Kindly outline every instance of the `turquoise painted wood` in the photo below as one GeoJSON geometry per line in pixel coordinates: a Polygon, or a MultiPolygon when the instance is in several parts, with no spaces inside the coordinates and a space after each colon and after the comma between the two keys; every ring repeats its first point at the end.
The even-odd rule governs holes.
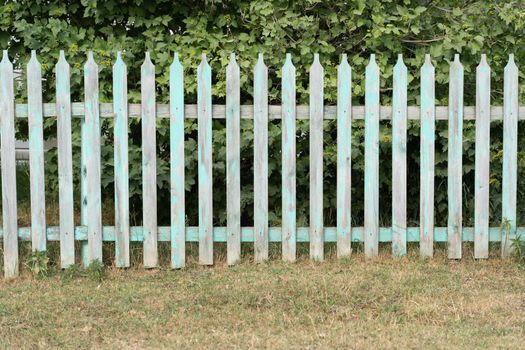
{"type": "Polygon", "coordinates": [[[486,59],[486,55],[481,55],[481,61],[476,70],[476,134],[475,157],[475,228],[474,257],[477,259],[484,259],[488,258],[489,250],[489,207],[490,201],[489,194],[490,162],[490,115],[491,71],[486,59]]]}
{"type": "Polygon", "coordinates": [[[459,55],[456,54],[454,60],[450,65],[449,82],[449,114],[448,137],[448,177],[447,181],[448,187],[447,191],[448,195],[448,255],[449,259],[461,259],[462,253],[462,242],[461,238],[462,218],[462,183],[463,115],[463,67],[460,62],[459,55]]]}
{"type": "Polygon", "coordinates": [[[517,157],[518,115],[519,111],[518,98],[519,91],[518,82],[518,69],[514,61],[514,56],[511,54],[504,70],[504,108],[503,131],[503,163],[502,186],[502,226],[506,228],[502,236],[501,245],[501,255],[504,259],[511,254],[512,248],[512,241],[516,236],[516,224],[517,168],[517,157]]]}
{"type": "Polygon", "coordinates": [[[282,252],[282,259],[293,263],[296,259],[296,176],[296,85],[295,81],[296,73],[295,68],[292,62],[291,54],[286,54],[286,59],[281,71],[282,77],[281,85],[282,87],[282,189],[282,227],[283,231],[282,252]]]}
{"type": "MultiPolygon", "coordinates": [[[[223,243],[227,242],[227,227],[219,227],[215,226],[213,229],[213,241],[223,243]]],[[[131,226],[130,231],[130,241],[135,242],[142,242],[144,238],[143,230],[143,226],[131,226]]],[[[447,232],[447,227],[435,227],[434,234],[434,242],[441,243],[445,243],[448,241],[447,232]]],[[[241,227],[241,242],[254,243],[254,227],[241,227]]],[[[379,227],[379,242],[384,243],[388,243],[392,241],[392,231],[391,227],[379,227]]],[[[282,227],[269,227],[269,242],[276,243],[282,241],[282,227]]],[[[158,241],[163,242],[169,242],[171,238],[170,226],[158,226],[158,241]]],[[[186,229],[186,242],[198,242],[199,238],[198,234],[199,228],[195,226],[188,226],[186,229]]],[[[309,242],[309,227],[297,227],[296,242],[303,243],[309,242]]],[[[333,243],[337,242],[337,227],[325,227],[324,241],[333,243]]],[[[48,226],[46,231],[47,233],[47,241],[58,241],[60,237],[60,230],[58,226],[48,226]]],[[[103,226],[103,242],[111,242],[115,241],[115,230],[114,226],[103,226]]],[[[407,242],[419,242],[420,227],[407,227],[407,242]]],[[[364,227],[352,227],[352,242],[359,243],[364,242],[364,227]]],[[[489,242],[501,242],[502,230],[499,226],[489,228],[489,242]]],[[[463,227],[462,234],[462,242],[474,242],[474,227],[463,227]]],[[[18,229],[18,238],[22,241],[31,241],[31,231],[30,227],[22,227],[18,229]]],[[[87,226],[76,226],[75,231],[75,239],[81,241],[87,239],[87,226]]],[[[518,227],[516,231],[517,235],[525,236],[525,227],[518,227]]],[[[0,238],[4,234],[0,229],[0,238]]]]}
{"type": "Polygon", "coordinates": [[[213,185],[212,162],[212,106],[211,83],[211,68],[206,59],[206,55],[202,54],[202,59],[197,71],[197,78],[198,86],[197,90],[198,110],[198,159],[199,213],[199,263],[202,265],[213,265],[213,185]]]}
{"type": "Polygon", "coordinates": [[[66,268],[75,263],[75,241],[74,232],[75,228],[74,213],[73,176],[71,121],[70,67],[65,58],[64,51],[61,50],[58,62],[55,67],[56,75],[56,98],[57,120],[57,148],[58,154],[59,208],[60,234],[60,259],[62,268],[66,268]]]}
{"type": "Polygon", "coordinates": [[[113,67],[113,99],[115,116],[114,131],[114,156],[115,190],[115,224],[116,230],[115,253],[115,263],[117,267],[130,267],[129,230],[130,223],[129,218],[129,181],[128,158],[128,107],[127,84],[127,68],[122,58],[121,52],[118,52],[116,61],[113,67]]]}
{"type": "Polygon", "coordinates": [[[324,220],[323,212],[324,208],[323,203],[323,116],[324,104],[323,100],[324,94],[324,71],[319,61],[319,55],[315,54],[313,63],[310,69],[310,139],[309,152],[310,150],[310,251],[311,260],[320,261],[324,260],[324,247],[323,232],[324,220]]]}
{"type": "Polygon", "coordinates": [[[226,171],[227,181],[226,182],[228,239],[227,244],[227,261],[228,265],[233,265],[240,261],[241,253],[241,212],[240,203],[241,195],[240,172],[240,76],[239,67],[235,59],[235,54],[232,53],[226,71],[226,158],[227,166],[226,171]]]}
{"type": "Polygon", "coordinates": [[[352,147],[352,85],[351,81],[352,77],[351,68],[347,60],[347,55],[343,54],[338,70],[337,91],[337,255],[340,259],[351,255],[351,232],[352,228],[351,215],[351,167],[352,159],[351,155],[352,147]]]}
{"type": "Polygon", "coordinates": [[[170,190],[171,226],[170,231],[171,237],[171,268],[183,268],[185,265],[185,171],[184,137],[185,135],[184,128],[184,70],[182,65],[179,60],[178,54],[175,54],[173,62],[170,67],[170,185],[170,190]]]}
{"type": "MultiPolygon", "coordinates": [[[[81,154],[80,165],[81,169],[80,180],[80,194],[81,198],[80,209],[80,221],[81,225],[87,226],[88,215],[87,206],[87,155],[88,139],[87,126],[84,118],[81,122],[81,154]]],[[[89,245],[87,240],[82,240],[80,243],[80,253],[82,265],[86,268],[89,264],[89,245]]]]}
{"type": "Polygon", "coordinates": [[[407,94],[407,69],[404,63],[401,55],[399,55],[393,73],[393,96],[392,129],[392,230],[393,234],[392,241],[392,254],[397,257],[406,255],[406,235],[407,221],[406,217],[407,199],[407,94]]]}
{"type": "Polygon", "coordinates": [[[18,239],[17,234],[18,230],[17,217],[16,169],[15,152],[15,110],[13,66],[9,59],[7,50],[4,50],[2,59],[0,63],[0,144],[1,166],[2,195],[3,241],[4,269],[4,278],[11,278],[17,276],[19,272],[18,249],[18,239]]]}
{"type": "Polygon", "coordinates": [[[254,228],[255,232],[254,253],[254,257],[255,261],[263,261],[268,259],[269,252],[268,241],[268,69],[264,63],[263,55],[259,54],[258,60],[254,70],[254,175],[254,228]]]}
{"type": "Polygon", "coordinates": [[[88,264],[96,260],[102,261],[102,224],[101,201],[100,152],[100,129],[99,104],[98,67],[95,62],[91,50],[88,54],[88,59],[84,67],[85,112],[86,112],[85,120],[86,136],[85,152],[86,170],[86,199],[87,203],[86,210],[88,234],[88,250],[87,259],[88,264]]]}
{"type": "Polygon", "coordinates": [[[145,233],[143,258],[144,256],[144,267],[151,268],[158,266],[157,231],[157,192],[156,139],[156,111],[155,88],[155,68],[150,58],[149,52],[147,51],[144,62],[141,67],[141,74],[142,130],[142,177],[143,211],[143,222],[145,233]]]}
{"type": "Polygon", "coordinates": [[[365,257],[370,258],[378,256],[379,207],[379,117],[380,111],[379,88],[380,84],[379,79],[379,68],[375,60],[375,55],[371,54],[369,63],[366,68],[365,97],[365,159],[364,182],[365,189],[364,198],[364,203],[365,257]]]}
{"type": "Polygon", "coordinates": [[[426,55],[424,64],[421,69],[421,89],[420,93],[421,107],[421,114],[420,168],[420,255],[425,258],[433,257],[434,227],[434,176],[435,154],[435,70],[431,61],[430,55],[426,55]]]}
{"type": "Polygon", "coordinates": [[[32,251],[46,251],[46,226],[45,203],[44,168],[44,151],[43,128],[42,76],[42,70],[36,55],[36,51],[32,50],[31,57],[27,66],[27,82],[28,116],[29,138],[29,151],[30,185],[31,219],[32,241],[32,251]]]}

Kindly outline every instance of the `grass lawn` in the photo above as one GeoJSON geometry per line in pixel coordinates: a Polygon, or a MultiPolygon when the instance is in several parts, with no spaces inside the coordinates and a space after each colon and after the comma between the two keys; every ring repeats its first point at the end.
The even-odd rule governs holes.
{"type": "Polygon", "coordinates": [[[35,278],[26,270],[19,279],[0,282],[0,348],[164,348],[349,348],[523,348],[525,336],[525,270],[512,261],[495,258],[485,261],[474,261],[470,256],[459,262],[447,261],[444,250],[438,250],[433,260],[421,261],[415,248],[408,258],[395,260],[385,250],[375,261],[365,261],[361,253],[357,253],[349,260],[338,261],[330,255],[325,263],[311,263],[304,254],[296,264],[289,264],[276,260],[262,265],[248,261],[229,269],[221,260],[215,267],[199,267],[192,262],[186,269],[178,271],[133,268],[126,270],[108,269],[106,278],[100,281],[85,276],[64,280],[64,273],[56,273],[46,278],[35,278]]]}

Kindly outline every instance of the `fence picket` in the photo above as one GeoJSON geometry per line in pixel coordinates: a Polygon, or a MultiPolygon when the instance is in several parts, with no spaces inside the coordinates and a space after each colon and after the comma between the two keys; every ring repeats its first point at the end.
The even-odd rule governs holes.
{"type": "Polygon", "coordinates": [[[422,257],[433,257],[434,229],[434,179],[435,145],[435,71],[428,53],[425,58],[425,62],[421,69],[421,118],[420,169],[420,253],[422,257]]]}
{"type": "Polygon", "coordinates": [[[59,207],[61,267],[66,268],[75,263],[75,241],[74,232],[75,228],[74,217],[73,173],[72,152],[70,80],[70,68],[65,58],[64,51],[61,49],[59,59],[56,65],[56,97],[57,119],[57,147],[58,155],[59,207]]]}
{"type": "Polygon", "coordinates": [[[320,261],[324,260],[323,215],[323,108],[324,105],[323,100],[324,91],[323,87],[324,83],[323,79],[324,71],[322,66],[319,61],[319,55],[315,54],[313,63],[310,69],[310,83],[309,81],[310,92],[310,174],[310,256],[312,260],[320,261]]]}
{"type": "Polygon", "coordinates": [[[116,267],[130,267],[129,234],[130,227],[129,218],[129,181],[128,158],[128,113],[127,76],[127,68],[122,58],[121,52],[118,52],[116,61],[113,67],[113,99],[115,116],[114,129],[114,152],[115,184],[115,227],[116,231],[115,252],[116,267]]]}
{"type": "Polygon", "coordinates": [[[85,116],[86,138],[86,195],[87,205],[86,210],[88,233],[88,265],[95,260],[102,262],[102,224],[101,201],[100,152],[100,129],[99,104],[98,67],[94,60],[91,50],[88,54],[88,59],[84,67],[84,80],[85,98],[86,118],[85,116]]]}
{"type": "Polygon", "coordinates": [[[518,82],[518,69],[514,61],[514,56],[511,54],[504,70],[504,107],[503,130],[503,147],[502,202],[502,218],[503,224],[501,238],[501,255],[503,259],[510,255],[512,246],[512,240],[516,235],[516,207],[517,185],[517,151],[518,109],[518,95],[519,91],[518,82]]]}
{"type": "Polygon", "coordinates": [[[149,52],[147,51],[144,62],[141,67],[141,90],[142,112],[142,167],[143,209],[144,243],[144,267],[151,268],[158,266],[157,233],[157,195],[156,140],[156,123],[155,80],[155,68],[150,58],[149,52]]]}
{"type": "Polygon", "coordinates": [[[296,72],[291,58],[291,54],[286,54],[286,58],[285,63],[282,68],[282,169],[282,256],[283,260],[293,262],[296,260],[296,85],[295,78],[296,72]]]}
{"type": "Polygon", "coordinates": [[[379,115],[380,111],[379,88],[379,68],[375,60],[375,55],[371,54],[369,63],[366,68],[365,97],[365,171],[364,178],[365,186],[364,203],[365,257],[370,258],[378,256],[379,212],[379,115]]]}
{"type": "Polygon", "coordinates": [[[347,55],[343,54],[341,62],[338,68],[337,89],[337,256],[341,258],[350,256],[351,252],[351,236],[352,232],[351,213],[351,157],[352,135],[352,118],[351,111],[352,107],[351,96],[352,91],[351,76],[351,68],[347,60],[347,55]]]}
{"type": "Polygon", "coordinates": [[[491,72],[486,60],[486,55],[481,55],[481,61],[476,70],[476,134],[475,157],[475,230],[474,257],[477,259],[484,259],[488,258],[489,229],[489,187],[490,137],[490,76],[491,72]]]}
{"type": "Polygon", "coordinates": [[[18,235],[17,212],[16,173],[15,146],[15,112],[14,85],[13,66],[9,59],[7,50],[4,50],[2,59],[0,63],[0,115],[1,125],[0,130],[1,136],[0,140],[2,195],[3,237],[4,269],[4,277],[9,278],[17,276],[19,272],[18,259],[18,235]]]}
{"type": "Polygon", "coordinates": [[[46,251],[46,227],[45,204],[44,167],[43,114],[42,110],[43,106],[42,99],[42,73],[41,66],[37,59],[36,51],[32,50],[30,59],[27,65],[27,89],[28,111],[29,143],[30,188],[32,248],[33,251],[46,251]]]}
{"type": "Polygon", "coordinates": [[[263,55],[259,54],[258,60],[254,72],[254,226],[255,234],[254,255],[255,261],[263,261],[268,259],[268,155],[268,70],[264,63],[263,55]]]}
{"type": "Polygon", "coordinates": [[[463,67],[460,62],[458,53],[456,54],[454,60],[450,65],[449,84],[449,110],[448,141],[448,180],[447,178],[448,189],[448,259],[461,259],[462,253],[462,166],[463,102],[463,67]]]}
{"type": "Polygon", "coordinates": [[[203,265],[213,265],[213,188],[212,165],[212,107],[211,84],[211,68],[206,59],[206,55],[202,54],[202,60],[197,71],[197,75],[198,87],[197,91],[198,103],[198,175],[199,197],[199,263],[203,265]]]}
{"type": "Polygon", "coordinates": [[[240,76],[239,67],[235,59],[235,54],[231,53],[230,60],[226,72],[226,125],[227,189],[227,222],[228,230],[227,253],[227,261],[228,265],[234,265],[240,260],[241,246],[240,199],[241,195],[240,190],[240,81],[240,76]]]}
{"type": "Polygon", "coordinates": [[[179,60],[178,54],[175,54],[173,62],[170,67],[170,159],[171,207],[171,268],[181,268],[185,266],[185,171],[184,138],[184,72],[183,67],[179,60]]]}
{"type": "Polygon", "coordinates": [[[399,55],[397,63],[394,68],[393,95],[392,142],[392,232],[392,254],[395,256],[402,256],[406,255],[406,245],[407,225],[406,221],[407,195],[407,155],[406,151],[407,137],[407,69],[404,63],[401,55],[399,55]]]}

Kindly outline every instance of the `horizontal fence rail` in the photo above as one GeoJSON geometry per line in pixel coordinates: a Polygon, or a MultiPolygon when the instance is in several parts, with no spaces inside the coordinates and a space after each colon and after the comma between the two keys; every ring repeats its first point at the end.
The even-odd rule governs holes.
{"type": "Polygon", "coordinates": [[[432,257],[434,242],[447,242],[449,259],[462,258],[462,242],[474,242],[474,258],[488,258],[488,242],[500,242],[502,257],[510,255],[512,240],[525,234],[525,227],[516,227],[517,166],[517,121],[525,119],[525,106],[518,106],[518,69],[511,54],[504,72],[504,106],[490,106],[490,70],[484,54],[476,71],[476,106],[463,106],[463,68],[457,54],[450,66],[449,106],[435,106],[435,70],[428,54],[421,69],[421,106],[407,106],[407,69],[400,54],[393,71],[393,106],[380,106],[380,71],[373,54],[366,69],[365,106],[352,106],[352,71],[345,54],[337,71],[337,106],[324,106],[324,70],[317,54],[310,69],[310,105],[296,105],[295,68],[288,53],[282,69],[282,105],[268,105],[268,70],[261,54],[254,68],[254,105],[240,105],[240,70],[233,53],[226,69],[226,105],[212,105],[212,72],[204,54],[197,70],[197,104],[184,104],[184,69],[176,54],[169,72],[169,104],[157,104],[155,93],[155,68],[148,53],[141,68],[141,104],[128,104],[127,68],[119,52],[113,68],[113,103],[99,103],[98,67],[91,52],[84,67],[84,102],[71,102],[70,68],[62,51],[56,66],[56,103],[42,103],[41,66],[34,51],[27,66],[27,104],[15,104],[13,66],[5,50],[0,65],[0,111],[2,197],[4,277],[17,276],[19,263],[18,240],[31,241],[33,251],[45,251],[47,241],[60,241],[61,266],[65,268],[76,262],[75,241],[81,241],[81,258],[84,264],[102,260],[102,242],[115,241],[115,264],[119,267],[130,266],[130,242],[144,242],[144,267],[158,267],[158,242],[171,241],[171,268],[185,267],[185,242],[198,242],[200,264],[212,265],[214,242],[227,242],[227,264],[234,265],[241,260],[241,242],[254,243],[255,261],[267,260],[269,242],[282,242],[282,259],[296,261],[296,242],[309,242],[311,260],[324,260],[324,242],[336,242],[338,257],[350,257],[353,243],[362,241],[366,258],[377,256],[379,242],[391,242],[393,256],[405,256],[408,242],[419,242],[421,257],[432,257]],[[47,226],[45,219],[43,117],[57,117],[60,226],[47,226]],[[18,228],[15,161],[15,118],[27,118],[29,126],[31,227],[18,228]],[[212,122],[214,118],[226,120],[227,226],[213,227],[212,122]],[[337,227],[325,227],[323,213],[323,119],[337,119],[337,227]],[[296,120],[310,119],[310,227],[298,227],[296,214],[296,120]],[[254,120],[254,227],[242,227],[240,203],[240,118],[254,120]],[[268,122],[280,119],[282,131],[282,227],[270,227],[268,221],[268,122]],[[101,118],[114,118],[115,226],[103,226],[102,219],[100,166],[101,118]],[[156,118],[170,118],[170,226],[157,226],[156,143],[156,118]],[[142,118],[142,160],[143,226],[130,226],[129,205],[128,118],[142,118]],[[448,120],[448,227],[434,227],[434,207],[435,125],[438,120],[448,120]],[[488,227],[490,120],[503,120],[502,227],[488,227]],[[187,226],[185,222],[184,119],[198,119],[198,226],[187,226]],[[464,120],[476,120],[475,227],[462,227],[462,137],[464,120]],[[407,120],[420,120],[420,227],[407,227],[407,120]],[[381,120],[392,120],[392,202],[392,227],[380,227],[379,220],[379,124],[381,120]],[[364,185],[364,226],[352,228],[351,189],[352,120],[364,119],[364,185]],[[81,118],[81,225],[74,225],[73,168],[71,122],[72,117],[81,118]]]}

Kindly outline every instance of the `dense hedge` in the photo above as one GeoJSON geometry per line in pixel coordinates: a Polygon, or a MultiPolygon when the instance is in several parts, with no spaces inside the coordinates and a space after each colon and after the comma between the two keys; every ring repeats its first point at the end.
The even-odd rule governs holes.
{"type": "MultiPolygon", "coordinates": [[[[225,68],[230,52],[236,52],[241,69],[242,98],[244,103],[251,103],[252,69],[258,52],[263,52],[270,71],[270,101],[279,104],[280,69],[286,52],[292,53],[297,70],[298,103],[308,103],[308,69],[314,53],[319,53],[325,69],[325,98],[328,105],[336,102],[336,67],[342,53],[347,53],[353,70],[354,104],[363,104],[364,77],[363,72],[370,53],[376,53],[381,70],[382,103],[390,104],[393,65],[398,53],[402,53],[409,70],[409,104],[419,104],[419,70],[425,53],[430,53],[436,68],[436,88],[437,104],[447,105],[448,62],[459,52],[465,69],[465,103],[474,104],[475,68],[482,53],[486,53],[493,72],[493,104],[502,104],[503,69],[509,53],[514,53],[518,66],[525,66],[525,5],[522,0],[437,1],[412,0],[396,1],[379,0],[227,1],[174,1],[170,0],[134,1],[107,0],[55,1],[8,1],[0,6],[0,42],[20,69],[26,63],[31,49],[36,49],[43,64],[45,101],[54,101],[54,82],[53,67],[62,48],[72,68],[73,101],[83,100],[82,67],[88,50],[93,50],[100,69],[101,100],[111,101],[111,68],[117,50],[121,50],[128,65],[129,99],[137,103],[140,98],[139,67],[147,49],[156,65],[158,101],[168,101],[168,67],[175,51],[179,53],[186,68],[186,103],[195,102],[195,70],[202,52],[208,53],[214,76],[213,98],[215,103],[223,103],[225,92],[225,68]]],[[[224,122],[214,121],[214,203],[217,224],[225,224],[225,143],[224,122]]],[[[242,121],[242,191],[243,224],[252,224],[252,139],[252,121],[242,121]]],[[[326,225],[335,223],[335,123],[325,122],[325,193],[326,225]]],[[[298,218],[301,225],[307,223],[308,201],[308,123],[298,122],[298,218]]],[[[272,226],[280,222],[280,130],[278,122],[270,124],[270,205],[272,226]]],[[[436,220],[439,225],[446,224],[446,122],[439,122],[437,127],[436,182],[436,220]]],[[[501,219],[501,122],[492,124],[491,185],[491,220],[496,226],[501,219]]],[[[357,225],[362,222],[363,194],[363,124],[355,121],[353,145],[353,217],[357,225]]],[[[466,121],[464,135],[464,220],[467,225],[473,225],[474,124],[466,121]]],[[[131,120],[130,164],[133,224],[140,223],[141,170],[140,165],[140,120],[131,120]]],[[[418,225],[419,123],[409,123],[409,199],[410,224],[418,225]]],[[[385,122],[381,125],[381,223],[386,225],[390,220],[391,171],[390,152],[390,124],[385,122]]],[[[168,130],[165,122],[159,122],[158,180],[160,208],[159,221],[164,224],[169,221],[165,203],[169,202],[168,130]]],[[[186,146],[188,222],[196,224],[196,124],[188,121],[186,146]]],[[[104,197],[109,201],[113,195],[112,122],[103,123],[104,143],[102,153],[104,197]]],[[[57,184],[56,151],[49,151],[46,162],[47,188],[55,197],[57,184]]],[[[52,137],[57,127],[53,120],[46,120],[46,136],[52,137]]],[[[524,173],[523,142],[519,142],[519,173],[524,173]]],[[[25,82],[22,76],[17,97],[25,102],[25,82]]],[[[518,200],[522,200],[525,176],[519,176],[518,200]]],[[[19,138],[27,136],[27,124],[19,123],[19,138]]],[[[74,143],[79,146],[79,124],[75,124],[74,143]]],[[[525,206],[518,206],[520,223],[525,213],[525,206]]],[[[75,165],[78,176],[79,153],[77,148],[75,165]]],[[[520,129],[519,140],[523,140],[524,131],[520,129]]],[[[522,102],[524,85],[520,84],[522,102]]]]}

